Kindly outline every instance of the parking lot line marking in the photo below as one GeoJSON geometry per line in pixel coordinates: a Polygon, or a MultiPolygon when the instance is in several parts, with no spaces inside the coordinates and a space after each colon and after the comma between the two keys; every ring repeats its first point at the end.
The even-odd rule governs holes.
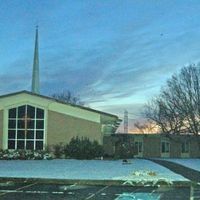
{"type": "Polygon", "coordinates": [[[16,189],[17,191],[20,190],[30,187],[37,184],[37,182],[27,185],[24,186],[16,189]]]}
{"type": "Polygon", "coordinates": [[[64,192],[60,192],[54,191],[56,192],[52,192],[52,194],[64,194],[64,192]]]}
{"type": "Polygon", "coordinates": [[[8,186],[13,185],[14,185],[14,182],[12,181],[8,181],[4,182],[0,182],[0,187],[8,186]]]}
{"type": "MultiPolygon", "coordinates": [[[[17,191],[18,192],[23,189],[26,188],[30,187],[37,184],[37,182],[27,185],[24,186],[16,189],[14,190],[10,190],[10,192],[5,192],[1,194],[0,195],[1,196],[3,196],[9,193],[11,193],[11,191],[17,191]]],[[[8,189],[7,191],[9,191],[8,189]]]]}
{"type": "Polygon", "coordinates": [[[65,191],[67,191],[69,189],[73,188],[77,186],[77,183],[75,183],[71,185],[61,186],[59,188],[65,191]]]}
{"type": "Polygon", "coordinates": [[[35,191],[27,190],[29,191],[23,190],[0,190],[0,192],[2,192],[6,194],[7,193],[21,193],[36,194],[64,194],[64,192],[56,191],[49,192],[47,191],[35,191]]]}
{"type": "Polygon", "coordinates": [[[106,186],[102,188],[95,193],[92,194],[85,199],[86,200],[90,199],[96,195],[97,194],[101,192],[111,186],[106,186]]]}
{"type": "Polygon", "coordinates": [[[24,191],[22,192],[27,193],[34,194],[32,193],[36,194],[34,193],[41,194],[48,194],[50,192],[46,191],[24,191]]]}
{"type": "Polygon", "coordinates": [[[13,193],[18,192],[22,192],[24,191],[11,190],[0,190],[0,192],[5,193],[13,193]]]}

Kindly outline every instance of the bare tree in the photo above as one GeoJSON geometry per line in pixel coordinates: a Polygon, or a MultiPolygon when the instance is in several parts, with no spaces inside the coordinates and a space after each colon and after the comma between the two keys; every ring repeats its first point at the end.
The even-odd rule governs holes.
{"type": "Polygon", "coordinates": [[[145,116],[150,120],[154,121],[160,128],[164,133],[169,133],[178,134],[188,132],[197,135],[200,133],[200,65],[189,65],[189,66],[182,68],[179,74],[173,75],[167,82],[166,87],[162,88],[160,94],[156,97],[146,106],[145,111],[145,116]]]}
{"type": "Polygon", "coordinates": [[[134,123],[134,127],[138,130],[138,132],[145,134],[150,133],[156,133],[157,131],[157,125],[154,123],[156,122],[146,121],[143,122],[137,121],[134,123]]]}
{"type": "Polygon", "coordinates": [[[53,98],[63,102],[68,103],[75,105],[79,105],[83,106],[84,105],[84,101],[83,103],[78,96],[75,96],[71,93],[73,92],[68,91],[64,91],[60,93],[55,93],[50,96],[53,97],[53,98]]]}

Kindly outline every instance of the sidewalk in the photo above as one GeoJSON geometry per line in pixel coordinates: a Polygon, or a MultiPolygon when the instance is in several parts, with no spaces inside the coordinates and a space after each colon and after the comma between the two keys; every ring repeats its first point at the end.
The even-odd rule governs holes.
{"type": "Polygon", "coordinates": [[[131,159],[130,164],[124,165],[122,164],[122,160],[111,161],[99,160],[48,160],[35,161],[31,160],[25,161],[14,160],[10,161],[0,161],[0,177],[2,181],[9,181],[11,180],[19,182],[29,181],[43,183],[54,183],[75,184],[73,183],[92,185],[132,185],[136,186],[153,185],[159,184],[161,185],[186,186],[190,185],[190,181],[182,176],[177,174],[162,166],[151,161],[143,159],[131,159]]]}
{"type": "Polygon", "coordinates": [[[200,182],[200,172],[196,170],[189,168],[173,162],[164,160],[150,159],[152,161],[171,170],[176,173],[181,175],[186,178],[192,181],[193,182],[200,182]]]}

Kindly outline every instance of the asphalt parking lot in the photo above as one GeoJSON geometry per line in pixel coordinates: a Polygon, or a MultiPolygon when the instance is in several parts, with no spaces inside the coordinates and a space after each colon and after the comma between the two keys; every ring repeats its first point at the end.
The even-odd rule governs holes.
{"type": "Polygon", "coordinates": [[[145,187],[123,186],[99,186],[81,185],[75,184],[71,185],[61,184],[48,184],[33,182],[29,182],[19,183],[11,181],[6,181],[4,182],[0,182],[0,199],[5,200],[50,200],[65,200],[63,199],[72,200],[109,200],[116,199],[121,200],[130,199],[159,200],[188,200],[190,195],[190,188],[182,187],[184,188],[178,187],[149,187],[151,186],[145,187]],[[130,197],[132,194],[132,198],[130,197]]]}

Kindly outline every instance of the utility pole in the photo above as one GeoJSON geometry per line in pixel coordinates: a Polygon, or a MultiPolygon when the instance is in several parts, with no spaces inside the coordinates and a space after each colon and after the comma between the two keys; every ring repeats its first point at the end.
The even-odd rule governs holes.
{"type": "Polygon", "coordinates": [[[126,109],[124,112],[124,133],[127,134],[128,132],[128,112],[126,109]]]}

